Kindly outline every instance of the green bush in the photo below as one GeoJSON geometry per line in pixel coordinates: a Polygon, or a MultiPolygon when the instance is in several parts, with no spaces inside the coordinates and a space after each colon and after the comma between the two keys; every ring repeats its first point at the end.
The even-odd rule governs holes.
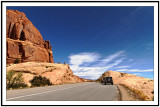
{"type": "Polygon", "coordinates": [[[20,61],[18,58],[14,61],[14,64],[18,64],[20,61]]]}
{"type": "Polygon", "coordinates": [[[48,78],[40,76],[33,76],[35,77],[31,80],[30,81],[32,87],[34,87],[38,86],[39,88],[39,86],[52,85],[52,84],[48,78]]]}
{"type": "Polygon", "coordinates": [[[7,82],[6,88],[8,89],[13,88],[11,89],[21,88],[28,87],[28,85],[24,83],[23,78],[22,79],[23,74],[21,72],[17,73],[16,73],[13,71],[9,71],[7,74],[6,78],[7,82]]]}

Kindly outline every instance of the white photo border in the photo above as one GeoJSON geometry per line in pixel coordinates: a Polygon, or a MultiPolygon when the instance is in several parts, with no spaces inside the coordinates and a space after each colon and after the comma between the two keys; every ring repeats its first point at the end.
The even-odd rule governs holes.
{"type": "Polygon", "coordinates": [[[47,106],[52,105],[50,106],[56,105],[54,106],[61,105],[66,105],[64,106],[73,105],[82,105],[89,106],[93,105],[104,106],[108,105],[111,106],[117,106],[128,105],[137,106],[135,105],[142,106],[148,106],[146,105],[155,106],[159,105],[159,1],[1,1],[1,14],[2,12],[1,19],[1,23],[2,21],[1,28],[1,105],[5,106],[10,105],[8,106],[23,105],[39,105],[37,106],[43,105],[47,106]],[[6,6],[154,6],[154,101],[7,101],[6,98],[6,52],[6,6]]]}

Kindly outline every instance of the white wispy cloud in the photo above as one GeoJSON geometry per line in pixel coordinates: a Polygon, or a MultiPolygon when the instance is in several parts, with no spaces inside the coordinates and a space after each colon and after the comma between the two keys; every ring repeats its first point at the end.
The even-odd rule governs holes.
{"type": "Polygon", "coordinates": [[[122,18],[121,20],[125,21],[126,22],[130,23],[130,21],[132,21],[137,14],[143,7],[139,7],[137,8],[131,12],[130,13],[128,16],[122,18]]]}
{"type": "Polygon", "coordinates": [[[81,72],[75,72],[74,74],[78,76],[84,77],[88,79],[98,79],[100,76],[101,74],[102,76],[103,72],[101,72],[90,70],[91,71],[81,72]]]}
{"type": "Polygon", "coordinates": [[[134,75],[139,75],[146,72],[152,72],[155,70],[153,69],[128,69],[132,66],[128,65],[124,65],[122,64],[125,59],[127,63],[131,62],[135,59],[127,59],[126,58],[126,56],[125,51],[119,51],[117,52],[112,54],[105,57],[102,57],[100,54],[96,53],[85,52],[76,54],[73,54],[68,57],[69,59],[69,61],[70,67],[75,75],[85,78],[96,79],[100,77],[104,72],[108,70],[112,70],[112,69],[116,71],[123,72],[128,72],[136,74],[134,75]],[[120,63],[121,65],[119,67],[120,63]],[[87,65],[89,66],[86,66],[87,65]]]}
{"type": "Polygon", "coordinates": [[[120,64],[124,59],[125,58],[121,58],[117,60],[113,63],[108,65],[108,66],[106,67],[111,68],[120,64]]]}
{"type": "Polygon", "coordinates": [[[117,69],[128,68],[132,66],[116,66],[118,67],[114,67],[117,69]]]}
{"type": "Polygon", "coordinates": [[[115,53],[104,58],[101,58],[100,54],[96,53],[89,53],[85,52],[76,54],[73,54],[68,57],[70,59],[69,63],[70,61],[70,67],[73,71],[75,75],[80,76],[86,77],[92,79],[97,79],[101,74],[115,66],[119,65],[124,59],[124,55],[125,51],[119,51],[115,53]],[[91,63],[92,65],[88,67],[82,65],[85,63],[91,63]]]}
{"type": "Polygon", "coordinates": [[[70,61],[68,62],[72,65],[77,65],[78,66],[84,63],[87,63],[97,61],[100,57],[100,55],[96,53],[92,53],[82,52],[84,53],[74,54],[70,56],[69,57],[70,61]]]}
{"type": "Polygon", "coordinates": [[[134,61],[134,59],[129,59],[128,62],[130,62],[134,61]]]}
{"type": "Polygon", "coordinates": [[[131,75],[141,76],[143,74],[141,73],[135,73],[131,75]]]}
{"type": "Polygon", "coordinates": [[[101,62],[93,66],[103,66],[107,64],[117,58],[120,57],[124,56],[125,51],[119,51],[115,53],[108,56],[101,60],[101,62]]]}
{"type": "Polygon", "coordinates": [[[140,69],[117,69],[119,70],[115,70],[117,71],[130,72],[151,72],[155,70],[153,69],[146,69],[144,70],[140,69]]]}

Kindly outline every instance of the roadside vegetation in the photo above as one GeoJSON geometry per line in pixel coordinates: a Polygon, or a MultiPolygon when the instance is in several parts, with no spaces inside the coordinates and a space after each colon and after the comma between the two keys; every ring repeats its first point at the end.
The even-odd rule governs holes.
{"type": "Polygon", "coordinates": [[[52,84],[48,78],[40,76],[34,76],[34,77],[31,81],[30,79],[31,87],[35,87],[46,86],[52,85],[52,84]]]}
{"type": "Polygon", "coordinates": [[[144,101],[150,101],[154,99],[150,99],[147,95],[145,95],[143,91],[136,89],[125,84],[120,84],[123,86],[129,89],[134,92],[144,101]]]}
{"type": "MultiPolygon", "coordinates": [[[[8,73],[7,71],[6,78],[6,86],[7,90],[14,89],[25,88],[29,87],[28,85],[26,84],[25,83],[23,79],[23,75],[22,72],[18,72],[18,73],[14,71],[9,71],[8,73]]],[[[34,87],[46,86],[53,85],[48,78],[40,76],[34,76],[32,80],[30,80],[31,85],[30,87],[34,87]]]]}
{"type": "Polygon", "coordinates": [[[11,71],[7,73],[6,78],[6,82],[7,82],[6,86],[7,90],[12,89],[23,88],[28,87],[28,85],[24,83],[23,78],[22,76],[24,75],[20,72],[17,73],[13,71],[11,71]]]}

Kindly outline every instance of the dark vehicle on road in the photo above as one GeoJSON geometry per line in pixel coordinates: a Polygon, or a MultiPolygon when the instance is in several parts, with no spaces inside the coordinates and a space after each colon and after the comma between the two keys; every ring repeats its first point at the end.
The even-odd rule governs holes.
{"type": "Polygon", "coordinates": [[[106,77],[102,78],[101,84],[102,83],[104,85],[110,84],[113,85],[113,82],[112,77],[106,77]]]}

